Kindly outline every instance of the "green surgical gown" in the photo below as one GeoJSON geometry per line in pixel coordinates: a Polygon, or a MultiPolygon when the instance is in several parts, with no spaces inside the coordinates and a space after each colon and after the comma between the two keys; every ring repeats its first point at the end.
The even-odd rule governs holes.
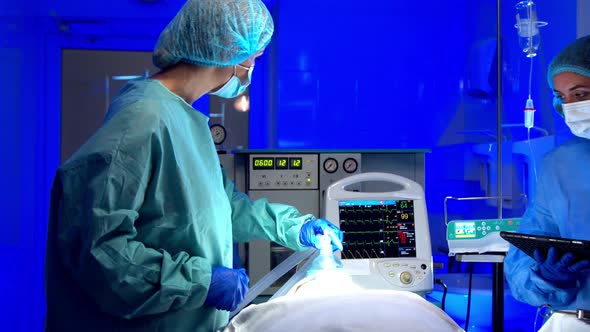
{"type": "Polygon", "coordinates": [[[270,240],[296,250],[305,249],[298,242],[299,229],[308,215],[302,215],[292,206],[270,203],[265,199],[253,201],[235,189],[233,182],[227,179],[221,167],[209,130],[207,117],[196,110],[156,80],[142,79],[129,82],[114,101],[101,128],[67,161],[57,170],[52,187],[46,258],[46,331],[213,331],[227,324],[228,312],[204,306],[213,266],[232,267],[232,242],[247,242],[254,238],[270,240]]]}

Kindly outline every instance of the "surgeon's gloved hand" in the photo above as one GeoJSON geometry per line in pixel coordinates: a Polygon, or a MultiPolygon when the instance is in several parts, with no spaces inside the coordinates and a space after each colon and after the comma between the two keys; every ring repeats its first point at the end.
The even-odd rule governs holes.
{"type": "Polygon", "coordinates": [[[319,250],[320,248],[320,239],[317,235],[322,235],[326,233],[330,237],[333,251],[339,250],[343,249],[342,241],[343,237],[342,231],[335,226],[335,225],[324,219],[316,219],[305,222],[300,230],[299,239],[300,243],[306,246],[313,247],[319,250]]]}
{"type": "Polygon", "coordinates": [[[552,283],[561,288],[568,288],[575,287],[581,272],[590,268],[590,261],[586,260],[575,261],[576,257],[573,253],[566,253],[559,257],[557,250],[552,246],[548,251],[546,259],[544,256],[537,248],[534,253],[535,260],[537,261],[539,273],[542,278],[552,283]]]}
{"type": "Polygon", "coordinates": [[[232,311],[237,308],[238,304],[243,300],[248,289],[248,285],[249,279],[244,269],[234,269],[223,267],[214,267],[212,270],[211,282],[205,303],[208,306],[221,310],[232,311]]]}

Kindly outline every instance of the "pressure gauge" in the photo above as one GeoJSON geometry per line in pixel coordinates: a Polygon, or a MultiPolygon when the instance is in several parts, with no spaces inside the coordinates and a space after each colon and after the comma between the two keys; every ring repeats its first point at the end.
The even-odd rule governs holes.
{"type": "Polygon", "coordinates": [[[336,159],[332,158],[328,158],[324,161],[323,166],[324,170],[328,173],[333,173],[337,171],[338,167],[338,163],[336,159]]]}
{"type": "Polygon", "coordinates": [[[210,132],[212,136],[213,140],[216,145],[220,145],[221,144],[225,141],[226,137],[226,130],[222,125],[218,124],[214,124],[210,126],[210,132]]]}
{"type": "Polygon", "coordinates": [[[344,170],[348,173],[353,173],[357,171],[358,167],[358,162],[353,158],[346,158],[348,159],[344,160],[343,165],[344,170]]]}

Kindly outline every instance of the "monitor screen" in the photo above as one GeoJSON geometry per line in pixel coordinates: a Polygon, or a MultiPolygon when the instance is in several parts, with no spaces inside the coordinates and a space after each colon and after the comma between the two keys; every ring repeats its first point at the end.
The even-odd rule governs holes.
{"type": "Polygon", "coordinates": [[[414,202],[410,200],[357,200],[353,201],[339,201],[339,212],[340,228],[344,233],[342,259],[390,258],[395,257],[416,257],[416,240],[414,217],[414,202]]]}
{"type": "Polygon", "coordinates": [[[476,236],[476,227],[475,222],[457,222],[454,224],[455,228],[455,236],[458,238],[475,238],[476,236]]]}

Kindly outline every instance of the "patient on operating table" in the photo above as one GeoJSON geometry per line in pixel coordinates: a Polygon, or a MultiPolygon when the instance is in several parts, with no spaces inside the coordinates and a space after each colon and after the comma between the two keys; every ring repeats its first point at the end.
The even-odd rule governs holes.
{"type": "Polygon", "coordinates": [[[229,332],[302,331],[345,331],[349,332],[358,331],[447,331],[452,332],[463,331],[444,311],[415,293],[405,291],[387,290],[369,290],[360,288],[343,269],[339,260],[330,253],[334,260],[330,260],[322,256],[322,250],[313,263],[306,277],[297,283],[286,295],[262,304],[251,305],[243,310],[231,320],[225,331],[229,332]],[[323,269],[318,269],[316,265],[322,265],[323,269]]]}
{"type": "Polygon", "coordinates": [[[353,285],[349,288],[339,289],[342,283],[332,283],[327,279],[308,279],[294,287],[294,292],[265,303],[247,307],[231,320],[225,331],[254,331],[258,332],[273,331],[351,331],[446,331],[464,331],[446,314],[442,310],[415,293],[403,291],[387,290],[365,290],[353,285]]]}

